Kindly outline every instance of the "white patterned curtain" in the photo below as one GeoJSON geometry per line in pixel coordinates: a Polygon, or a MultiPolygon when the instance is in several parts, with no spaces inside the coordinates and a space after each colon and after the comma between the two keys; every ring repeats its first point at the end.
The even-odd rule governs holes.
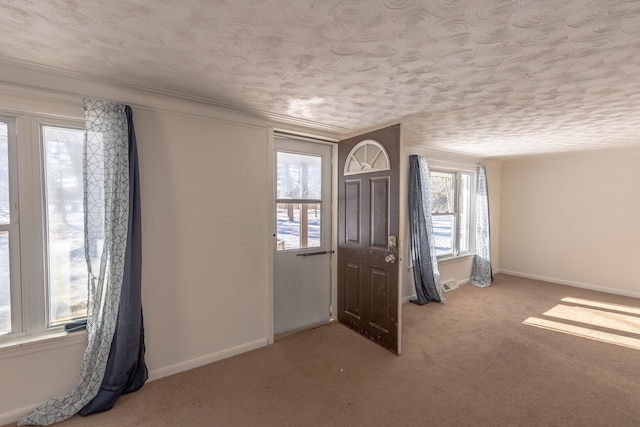
{"type": "Polygon", "coordinates": [[[472,268],[470,283],[479,287],[486,287],[490,286],[493,280],[490,252],[491,252],[490,237],[490,224],[488,195],[488,191],[486,175],[486,169],[482,164],[478,168],[478,176],[476,202],[476,253],[472,268]]]}
{"type": "Polygon", "coordinates": [[[82,361],[80,381],[69,395],[51,399],[20,420],[18,425],[49,425],[73,416],[97,395],[103,379],[117,322],[127,243],[129,208],[129,182],[128,129],[125,105],[94,100],[84,100],[85,118],[84,186],[85,218],[85,251],[89,273],[89,293],[87,323],[87,346],[82,361]]]}

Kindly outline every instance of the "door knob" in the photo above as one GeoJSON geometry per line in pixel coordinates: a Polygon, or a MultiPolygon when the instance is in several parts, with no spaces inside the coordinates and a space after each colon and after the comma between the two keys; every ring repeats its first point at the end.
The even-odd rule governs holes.
{"type": "Polygon", "coordinates": [[[384,261],[388,263],[392,263],[392,264],[396,262],[396,256],[393,254],[391,253],[385,256],[384,261]]]}

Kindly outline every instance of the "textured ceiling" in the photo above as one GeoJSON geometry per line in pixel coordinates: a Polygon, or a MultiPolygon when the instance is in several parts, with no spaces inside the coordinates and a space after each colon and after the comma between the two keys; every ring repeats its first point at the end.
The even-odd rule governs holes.
{"type": "Polygon", "coordinates": [[[243,110],[295,117],[341,129],[343,133],[401,121],[407,140],[412,144],[488,157],[509,156],[640,145],[640,1],[536,0],[328,0],[324,1],[302,0],[72,0],[24,1],[0,0],[1,57],[57,68],[119,83],[195,96],[243,110]]]}

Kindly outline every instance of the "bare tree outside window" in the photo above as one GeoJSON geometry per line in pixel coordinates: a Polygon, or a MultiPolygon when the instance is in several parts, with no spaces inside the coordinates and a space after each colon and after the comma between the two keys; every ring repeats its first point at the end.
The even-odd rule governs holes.
{"type": "Polygon", "coordinates": [[[321,222],[320,213],[322,186],[321,170],[322,166],[322,159],[318,156],[278,151],[277,156],[277,246],[277,250],[284,250],[320,247],[320,226],[321,222]]]}
{"type": "Polygon", "coordinates": [[[49,306],[49,324],[56,324],[86,316],[88,284],[84,244],[84,217],[82,171],[82,147],[84,135],[83,130],[44,126],[43,131],[46,180],[46,214],[48,225],[48,250],[49,272],[48,276],[49,306]]]}

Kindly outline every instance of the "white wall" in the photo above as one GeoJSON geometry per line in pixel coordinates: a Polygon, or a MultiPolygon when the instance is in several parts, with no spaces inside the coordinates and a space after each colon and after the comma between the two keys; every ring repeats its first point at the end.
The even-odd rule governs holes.
{"type": "Polygon", "coordinates": [[[500,271],[502,266],[501,257],[500,244],[502,231],[501,220],[502,196],[502,183],[503,165],[501,161],[493,160],[484,160],[480,162],[485,165],[487,176],[487,183],[489,198],[490,224],[491,256],[491,261],[494,274],[500,271]]]}
{"type": "MultiPolygon", "coordinates": [[[[271,265],[272,221],[271,205],[272,143],[269,130],[276,124],[240,113],[179,99],[123,88],[95,84],[66,76],[39,73],[6,67],[2,79],[25,79],[25,85],[0,82],[0,112],[33,112],[71,118],[82,118],[81,95],[120,100],[132,104],[139,154],[143,240],[142,294],[146,337],[146,359],[152,380],[266,345],[271,337],[271,265]],[[55,93],[35,86],[40,82],[45,86],[57,88],[55,93]]],[[[67,394],[78,381],[80,361],[85,344],[82,335],[72,335],[44,344],[40,343],[0,350],[0,425],[14,421],[47,398],[67,394]]],[[[279,124],[278,128],[305,132],[300,126],[279,124]]],[[[335,137],[327,133],[313,131],[316,136],[335,137]]]]}
{"type": "Polygon", "coordinates": [[[0,425],[13,422],[26,413],[34,404],[39,403],[49,398],[63,395],[71,391],[78,382],[79,378],[79,368],[86,343],[85,334],[79,333],[78,339],[73,337],[58,346],[44,345],[30,345],[28,349],[20,348],[10,352],[5,350],[0,353],[0,425]]]}
{"type": "Polygon", "coordinates": [[[501,268],[504,272],[625,295],[640,297],[640,281],[637,270],[640,238],[640,151],[611,150],[607,151],[506,162],[503,167],[502,192],[500,258],[501,268]]]}
{"type": "Polygon", "coordinates": [[[146,327],[147,359],[152,377],[173,373],[202,359],[217,360],[219,353],[235,348],[245,349],[266,344],[268,333],[268,286],[271,269],[270,257],[271,223],[268,177],[270,173],[268,128],[253,127],[142,109],[133,112],[139,146],[143,235],[143,296],[146,327]]]}

